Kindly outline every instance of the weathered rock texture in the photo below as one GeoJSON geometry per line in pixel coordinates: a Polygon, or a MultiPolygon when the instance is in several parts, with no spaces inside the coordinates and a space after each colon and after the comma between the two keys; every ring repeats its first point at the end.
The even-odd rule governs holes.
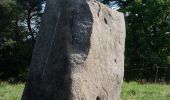
{"type": "Polygon", "coordinates": [[[112,10],[104,5],[96,1],[91,0],[48,0],[46,10],[44,15],[42,19],[42,22],[40,30],[34,50],[27,83],[23,93],[22,100],[118,100],[120,95],[121,85],[123,79],[124,67],[124,55],[125,33],[125,27],[124,18],[123,14],[116,11],[112,10]]]}

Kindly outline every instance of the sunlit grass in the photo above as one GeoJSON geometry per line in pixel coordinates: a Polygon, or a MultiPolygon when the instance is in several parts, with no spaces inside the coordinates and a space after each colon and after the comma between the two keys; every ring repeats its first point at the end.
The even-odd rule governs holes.
{"type": "Polygon", "coordinates": [[[20,100],[24,85],[22,84],[12,84],[4,83],[0,83],[0,100],[20,100]]]}
{"type": "Polygon", "coordinates": [[[122,87],[122,91],[121,96],[122,100],[170,100],[170,85],[152,84],[139,84],[135,82],[130,82],[132,83],[124,83],[122,87]]]}
{"type": "MultiPolygon", "coordinates": [[[[139,84],[136,82],[132,82],[128,83],[124,82],[122,87],[121,100],[170,100],[170,85],[153,84],[147,84],[141,85],[143,84],[139,84]]],[[[20,100],[24,86],[22,83],[18,84],[1,83],[0,84],[0,100],[20,100]]]]}

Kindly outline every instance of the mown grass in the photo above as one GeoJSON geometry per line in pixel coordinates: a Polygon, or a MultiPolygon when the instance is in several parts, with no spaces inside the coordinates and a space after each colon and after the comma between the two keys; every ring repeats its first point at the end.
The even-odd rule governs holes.
{"type": "MultiPolygon", "coordinates": [[[[170,100],[170,85],[153,84],[146,84],[142,85],[135,82],[133,82],[127,83],[125,81],[122,87],[121,100],[170,100]]],[[[12,84],[4,83],[0,83],[0,100],[20,100],[21,96],[24,86],[23,84],[12,84]]]]}
{"type": "Polygon", "coordinates": [[[122,87],[122,91],[121,96],[122,100],[170,100],[170,85],[152,84],[146,84],[142,85],[135,82],[132,82],[128,83],[124,83],[122,87]]]}
{"type": "Polygon", "coordinates": [[[24,86],[23,84],[12,84],[4,83],[0,83],[0,100],[20,100],[20,96],[21,97],[24,86]]]}

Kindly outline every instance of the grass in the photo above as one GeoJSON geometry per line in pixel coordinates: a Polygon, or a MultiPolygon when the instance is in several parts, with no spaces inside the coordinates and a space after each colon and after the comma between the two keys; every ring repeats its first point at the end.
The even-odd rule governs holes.
{"type": "Polygon", "coordinates": [[[121,96],[122,100],[170,100],[170,85],[153,84],[149,84],[139,85],[139,84],[135,82],[130,82],[132,83],[124,83],[122,87],[122,91],[121,96]]]}
{"type": "Polygon", "coordinates": [[[4,83],[0,83],[0,100],[20,100],[20,96],[21,97],[24,86],[23,84],[12,84],[4,83]]]}
{"type": "MultiPolygon", "coordinates": [[[[133,82],[127,83],[125,81],[122,87],[121,100],[170,100],[170,85],[153,84],[148,84],[142,85],[135,82],[133,82]]],[[[14,84],[4,83],[0,83],[0,100],[20,100],[21,96],[24,86],[23,84],[14,84]]]]}

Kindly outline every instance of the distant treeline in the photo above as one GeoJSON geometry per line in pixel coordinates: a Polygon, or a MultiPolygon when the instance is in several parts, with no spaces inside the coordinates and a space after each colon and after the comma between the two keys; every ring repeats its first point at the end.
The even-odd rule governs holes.
{"type": "MultiPolygon", "coordinates": [[[[118,10],[124,13],[125,16],[127,33],[126,38],[125,63],[125,80],[129,81],[132,80],[144,80],[154,82],[170,82],[170,0],[103,0],[102,2],[107,5],[111,6],[115,6],[119,8],[118,10]]],[[[0,80],[8,80],[12,82],[19,81],[25,81],[26,77],[26,73],[28,72],[30,63],[31,55],[35,41],[36,41],[36,37],[38,33],[41,20],[41,15],[42,17],[45,1],[43,0],[0,0],[0,80]]]]}

